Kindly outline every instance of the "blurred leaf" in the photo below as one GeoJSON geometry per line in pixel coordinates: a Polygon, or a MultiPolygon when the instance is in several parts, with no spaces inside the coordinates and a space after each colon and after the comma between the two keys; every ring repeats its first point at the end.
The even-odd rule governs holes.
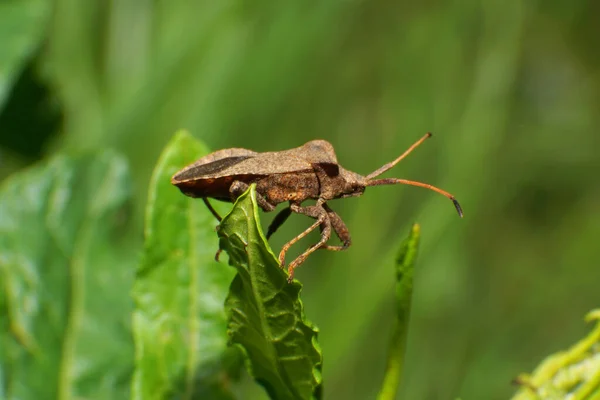
{"type": "Polygon", "coordinates": [[[44,0],[5,0],[0,3],[0,109],[2,109],[8,93],[21,68],[37,49],[44,35],[46,26],[46,20],[50,10],[51,2],[44,0]]]}
{"type": "Polygon", "coordinates": [[[414,266],[416,261],[420,237],[420,228],[418,224],[414,224],[407,238],[402,243],[399,255],[396,261],[396,300],[397,314],[387,361],[386,372],[382,388],[378,398],[381,400],[394,399],[396,398],[402,375],[404,362],[410,315],[413,287],[414,266]]]}
{"type": "Polygon", "coordinates": [[[124,206],[130,196],[130,182],[126,161],[110,152],[104,152],[94,156],[80,157],[62,156],[9,178],[0,189],[0,279],[2,290],[0,348],[0,394],[9,399],[87,398],[92,399],[122,399],[127,398],[132,367],[133,347],[130,337],[130,302],[129,291],[132,281],[134,252],[124,246],[126,228],[124,206]]]}
{"type": "Polygon", "coordinates": [[[523,374],[515,380],[522,386],[512,400],[563,399],[567,398],[577,400],[596,399],[600,398],[600,308],[589,313],[585,319],[590,322],[596,320],[596,326],[592,332],[573,346],[569,350],[552,355],[542,362],[531,375],[523,374]]]}
{"type": "Polygon", "coordinates": [[[322,356],[317,340],[318,330],[304,318],[303,305],[299,297],[302,285],[296,281],[288,285],[286,274],[280,267],[265,239],[259,221],[255,189],[254,186],[239,197],[232,210],[223,220],[218,230],[221,247],[230,255],[230,263],[238,270],[226,301],[226,308],[229,318],[228,332],[232,342],[244,348],[249,359],[249,369],[251,374],[267,391],[273,400],[321,398],[321,374],[322,356]]]}
{"type": "Polygon", "coordinates": [[[31,161],[40,157],[47,148],[49,141],[58,133],[59,127],[62,122],[62,110],[51,87],[38,74],[37,67],[39,56],[30,60],[15,80],[10,96],[0,113],[0,147],[20,156],[25,160],[31,161]]]}
{"type": "Polygon", "coordinates": [[[136,345],[136,368],[133,386],[133,399],[161,399],[167,397],[187,398],[216,398],[215,390],[227,399],[227,375],[223,371],[233,354],[227,354],[226,317],[223,306],[234,271],[215,261],[214,256],[217,249],[216,221],[202,201],[184,196],[170,182],[170,178],[178,169],[208,153],[205,146],[185,132],[179,132],[167,146],[157,164],[151,181],[146,215],[145,248],[134,289],[136,308],[134,315],[134,333],[136,345]]]}

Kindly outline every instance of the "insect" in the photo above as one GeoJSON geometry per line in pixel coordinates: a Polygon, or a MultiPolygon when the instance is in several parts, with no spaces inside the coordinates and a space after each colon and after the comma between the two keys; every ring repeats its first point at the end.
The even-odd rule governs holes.
{"type": "Polygon", "coordinates": [[[292,213],[303,214],[316,220],[311,226],[284,245],[278,257],[281,267],[285,268],[285,256],[290,247],[319,226],[321,233],[320,240],[297,257],[288,265],[289,283],[293,280],[294,270],[306,260],[309,255],[318,249],[337,251],[346,250],[351,244],[350,234],[342,219],[326,203],[334,199],[361,196],[368,186],[403,184],[423,187],[437,192],[451,199],[460,217],[464,215],[459,204],[453,195],[429,184],[397,178],[374,179],[396,165],[432,134],[427,133],[393,161],[384,165],[365,177],[339,166],[333,146],[325,140],[312,140],[301,146],[290,150],[260,153],[240,148],[233,148],[216,151],[177,172],[171,179],[171,183],[179,188],[183,194],[195,198],[202,198],[211,213],[221,222],[221,218],[207,198],[233,203],[252,183],[256,183],[258,205],[266,212],[273,211],[278,203],[289,202],[289,206],[278,213],[268,228],[267,239],[281,226],[292,213]],[[341,241],[342,245],[327,245],[333,231],[341,241]],[[307,199],[315,199],[317,204],[305,206],[300,205],[307,199]]]}

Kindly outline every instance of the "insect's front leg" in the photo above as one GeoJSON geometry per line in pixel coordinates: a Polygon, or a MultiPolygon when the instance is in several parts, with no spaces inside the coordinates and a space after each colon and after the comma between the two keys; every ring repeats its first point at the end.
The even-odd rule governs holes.
{"type": "MultiPolygon", "coordinates": [[[[333,251],[339,251],[346,250],[351,244],[351,237],[348,229],[343,221],[339,215],[334,211],[326,204],[322,204],[327,213],[332,226],[334,231],[343,244],[342,246],[338,246],[324,245],[320,248],[323,249],[333,251]]],[[[323,230],[323,227],[320,229],[323,230]]]]}
{"type": "Polygon", "coordinates": [[[324,200],[323,202],[320,198],[316,205],[312,206],[302,207],[298,204],[292,203],[290,207],[293,212],[300,213],[316,219],[318,220],[302,233],[284,245],[279,255],[279,261],[282,267],[285,265],[285,255],[291,246],[307,235],[313,230],[320,226],[322,227],[321,238],[318,242],[310,247],[289,264],[288,269],[289,276],[287,281],[292,282],[294,274],[294,269],[303,263],[309,255],[324,245],[329,239],[331,235],[331,223],[327,213],[323,206],[324,200]]]}
{"type": "MultiPolygon", "coordinates": [[[[247,190],[249,186],[247,183],[240,181],[234,181],[231,185],[229,189],[230,195],[233,202],[242,194],[247,190]]],[[[258,204],[265,212],[269,212],[274,210],[275,206],[267,201],[264,196],[259,193],[258,192],[256,197],[258,204]]]]}

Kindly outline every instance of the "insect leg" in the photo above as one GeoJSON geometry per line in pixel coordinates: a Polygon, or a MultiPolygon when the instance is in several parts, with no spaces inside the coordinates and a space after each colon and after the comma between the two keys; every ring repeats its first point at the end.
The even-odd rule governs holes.
{"type": "Polygon", "coordinates": [[[216,253],[214,258],[215,260],[215,261],[219,262],[220,254],[222,253],[222,249],[220,248],[219,248],[216,253]]]}
{"type": "MultiPolygon", "coordinates": [[[[209,210],[216,218],[220,223],[222,219],[222,218],[212,206],[208,199],[203,197],[202,199],[205,204],[209,210]]],[[[222,249],[218,249],[214,257],[217,262],[219,261],[219,258],[222,251],[222,249]]]]}
{"type": "MultiPolygon", "coordinates": [[[[247,183],[240,181],[234,181],[231,185],[229,190],[232,201],[233,202],[242,194],[247,190],[249,186],[247,183]]],[[[256,197],[258,204],[265,212],[269,212],[275,210],[275,205],[270,203],[258,192],[256,197]]]]}
{"type": "MultiPolygon", "coordinates": [[[[317,217],[317,221],[314,223],[304,231],[284,245],[281,250],[278,258],[282,269],[285,265],[285,255],[289,249],[289,248],[307,235],[322,224],[323,221],[327,218],[327,214],[323,212],[323,214],[317,217]]],[[[303,208],[309,208],[308,206],[303,208]]]]}
{"type": "MultiPolygon", "coordinates": [[[[349,231],[345,224],[339,215],[332,210],[327,204],[323,204],[324,209],[326,210],[330,221],[334,231],[343,244],[342,246],[338,246],[324,245],[320,248],[323,249],[333,251],[339,251],[346,250],[351,244],[351,239],[349,231]]],[[[323,230],[323,227],[320,229],[323,230]]]]}
{"type": "Polygon", "coordinates": [[[222,218],[212,206],[208,199],[204,197],[201,198],[209,210],[216,218],[219,222],[223,219],[222,218]]]}
{"type": "Polygon", "coordinates": [[[286,207],[286,208],[281,210],[275,217],[271,223],[268,229],[268,232],[266,237],[268,240],[287,219],[291,214],[291,212],[292,212],[290,207],[286,207]]]}
{"type": "Polygon", "coordinates": [[[291,245],[292,245],[312,231],[318,226],[322,227],[321,239],[315,244],[310,247],[293,261],[292,261],[288,267],[288,274],[289,272],[288,282],[293,281],[294,269],[303,263],[309,255],[321,247],[330,239],[331,233],[331,224],[327,212],[323,207],[321,200],[314,206],[303,207],[292,203],[290,207],[293,212],[303,214],[317,219],[317,221],[310,227],[285,245],[280,253],[279,258],[280,262],[283,266],[285,254],[291,245]]]}
{"type": "Polygon", "coordinates": [[[331,233],[331,223],[329,219],[325,213],[325,218],[321,225],[323,228],[321,233],[321,237],[319,241],[310,247],[289,264],[288,269],[288,282],[292,282],[294,275],[294,270],[304,262],[310,254],[324,246],[326,242],[330,239],[331,233]]]}

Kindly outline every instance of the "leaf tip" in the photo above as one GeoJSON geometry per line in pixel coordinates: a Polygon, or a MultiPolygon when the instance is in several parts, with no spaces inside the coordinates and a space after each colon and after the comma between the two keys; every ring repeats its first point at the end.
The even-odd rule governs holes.
{"type": "Polygon", "coordinates": [[[189,138],[193,138],[193,135],[186,129],[180,129],[176,131],[173,136],[173,140],[181,140],[189,138]]]}
{"type": "Polygon", "coordinates": [[[410,234],[411,237],[416,237],[416,238],[420,237],[421,229],[419,224],[418,223],[414,223],[412,226],[410,234]]]}
{"type": "Polygon", "coordinates": [[[586,314],[585,318],[585,322],[587,322],[600,321],[600,308],[592,310],[586,314]]]}

